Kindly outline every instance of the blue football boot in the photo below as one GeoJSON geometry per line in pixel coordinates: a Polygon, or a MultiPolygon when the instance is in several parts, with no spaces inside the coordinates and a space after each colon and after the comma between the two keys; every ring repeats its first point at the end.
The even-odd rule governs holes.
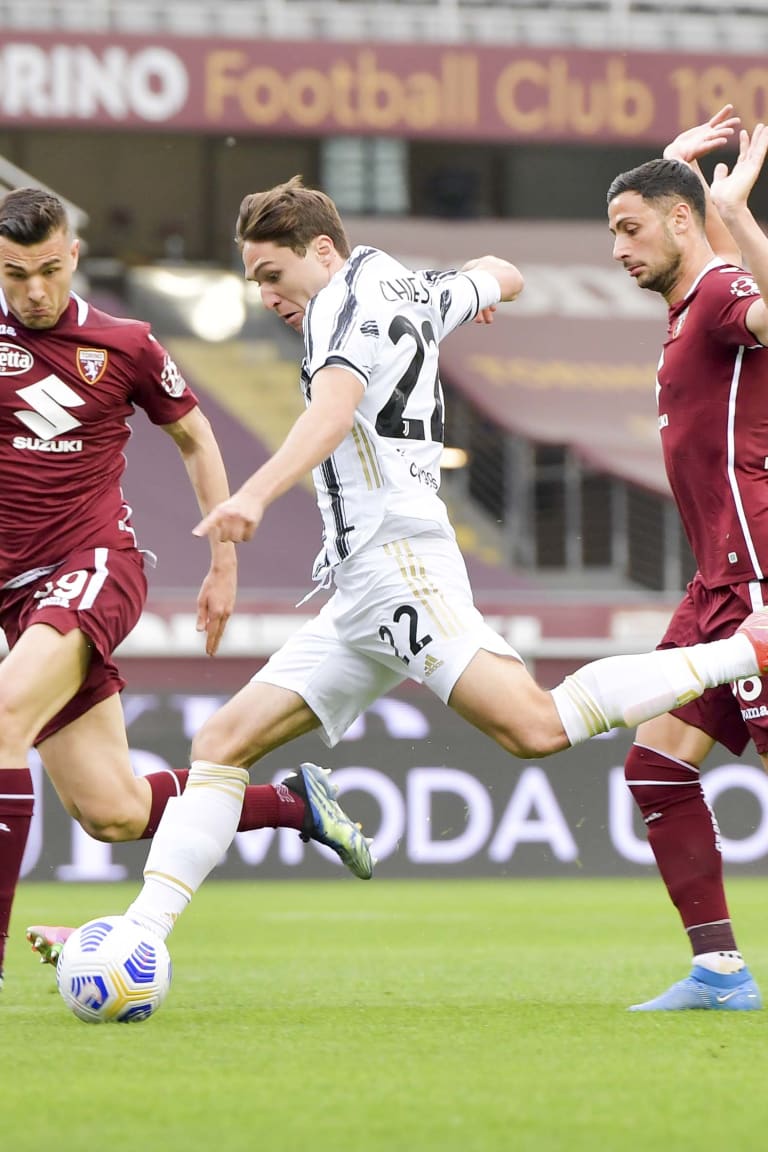
{"type": "Polygon", "coordinates": [[[722,974],[694,965],[689,976],[676,983],[656,998],[630,1007],[628,1011],[676,1011],[700,1009],[734,1011],[758,1010],[762,1008],[761,994],[750,972],[746,967],[735,973],[722,974]]]}

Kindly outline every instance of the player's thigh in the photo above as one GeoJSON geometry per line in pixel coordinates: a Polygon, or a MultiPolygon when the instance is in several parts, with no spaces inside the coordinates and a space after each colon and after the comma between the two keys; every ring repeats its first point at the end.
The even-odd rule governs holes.
{"type": "Polygon", "coordinates": [[[339,638],[327,604],[320,613],[296,632],[238,694],[205,723],[193,742],[193,757],[246,766],[272,750],[303,734],[319,728],[321,737],[328,746],[333,746],[359,715],[375,700],[404,679],[404,671],[390,668],[339,638]]]}
{"type": "Polygon", "coordinates": [[[42,727],[76,694],[87,673],[90,659],[90,644],[86,636],[76,628],[64,635],[48,624],[35,624],[24,632],[0,665],[0,749],[20,740],[29,748],[42,727]]]}
{"type": "Polygon", "coordinates": [[[38,751],[46,771],[66,810],[95,835],[125,839],[130,837],[119,832],[129,830],[137,837],[146,825],[149,814],[150,792],[146,780],[134,775],[120,697],[115,693],[99,703],[40,743],[38,751]]]}
{"type": "Polygon", "coordinates": [[[513,657],[481,649],[474,656],[455,684],[448,701],[451,708],[514,755],[521,757],[541,757],[568,747],[568,742],[551,694],[539,686],[521,661],[513,657]]]}
{"type": "Polygon", "coordinates": [[[215,713],[209,717],[193,738],[191,756],[193,761],[199,759],[246,768],[274,749],[317,728],[321,722],[297,692],[270,683],[250,681],[215,713]]]}
{"type": "Polygon", "coordinates": [[[704,731],[686,722],[674,714],[668,713],[644,722],[638,727],[635,738],[635,743],[659,752],[666,756],[699,767],[714,745],[714,739],[704,731]]]}

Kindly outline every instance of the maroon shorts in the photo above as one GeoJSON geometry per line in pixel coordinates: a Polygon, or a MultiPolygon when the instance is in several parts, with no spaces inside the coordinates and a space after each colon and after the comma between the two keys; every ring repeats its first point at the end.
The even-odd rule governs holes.
{"type": "Polygon", "coordinates": [[[125,682],[112,659],[112,653],[138,622],[146,599],[147,587],[142,556],[136,549],[116,550],[98,548],[82,550],[72,554],[50,574],[16,589],[5,588],[0,593],[0,623],[10,649],[31,625],[41,623],[51,626],[63,635],[78,628],[91,640],[93,647],[87,676],[76,694],[42,729],[34,743],[39,743],[85,713],[98,703],[123,689],[125,682]]]}
{"type": "MultiPolygon", "coordinates": [[[[736,755],[741,755],[751,738],[759,754],[768,753],[768,679],[756,676],[706,690],[701,697],[673,711],[673,715],[705,733],[736,755]]],[[[687,587],[685,596],[676,610],[658,648],[680,647],[725,638],[733,634],[737,627],[755,608],[768,603],[768,582],[755,582],[711,589],[704,587],[698,572],[687,587]]]]}

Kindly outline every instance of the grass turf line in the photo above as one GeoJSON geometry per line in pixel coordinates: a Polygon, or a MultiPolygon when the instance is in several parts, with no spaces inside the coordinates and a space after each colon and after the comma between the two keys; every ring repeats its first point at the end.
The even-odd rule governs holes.
{"type": "MultiPolygon", "coordinates": [[[[658,880],[385,881],[359,885],[344,878],[334,883],[210,883],[201,890],[169,940],[176,971],[169,999],[153,1020],[132,1026],[88,1026],[70,1015],[53,989],[53,970],[37,966],[22,937],[27,922],[74,923],[125,908],[136,886],[22,885],[17,898],[0,1007],[2,1125],[15,1152],[76,1152],[93,1144],[118,1152],[143,1146],[164,1151],[325,1152],[352,1145],[370,1152],[497,1152],[662,1152],[698,1152],[704,1146],[762,1147],[768,1111],[763,1087],[768,1013],[628,1014],[626,1005],[656,994],[688,971],[688,945],[658,880]]],[[[768,927],[765,915],[765,880],[739,879],[729,882],[732,915],[753,973],[768,994],[768,927]]]]}

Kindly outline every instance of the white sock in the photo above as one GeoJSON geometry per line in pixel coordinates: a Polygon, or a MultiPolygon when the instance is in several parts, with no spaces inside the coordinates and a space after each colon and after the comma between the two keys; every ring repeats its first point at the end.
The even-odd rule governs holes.
{"type": "Polygon", "coordinates": [[[669,711],[700,696],[704,689],[759,673],[754,649],[745,635],[738,633],[727,639],[689,647],[658,650],[645,654],[610,657],[588,664],[566,679],[551,692],[570,744],[574,745],[617,726],[630,727],[669,711]]]}
{"type": "Polygon", "coordinates": [[[126,916],[143,924],[165,940],[196,890],[229,848],[238,826],[246,787],[249,777],[245,769],[196,760],[191,766],[185,790],[181,796],[169,799],[151,845],[144,870],[144,885],[138,896],[126,912],[126,916]]]}
{"type": "Polygon", "coordinates": [[[720,951],[695,955],[692,960],[693,964],[721,974],[729,974],[741,971],[746,966],[740,951],[720,951]]]}

